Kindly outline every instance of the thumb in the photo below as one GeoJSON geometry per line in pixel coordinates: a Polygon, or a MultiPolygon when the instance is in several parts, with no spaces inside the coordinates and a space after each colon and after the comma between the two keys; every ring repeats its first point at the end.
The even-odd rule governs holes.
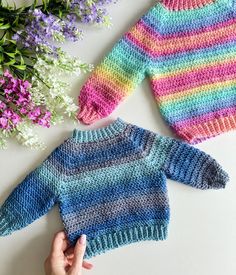
{"type": "Polygon", "coordinates": [[[74,251],[74,258],[73,263],[71,269],[73,275],[80,275],[82,273],[82,269],[83,259],[85,253],[86,247],[86,235],[83,234],[78,240],[75,246],[74,251]]]}

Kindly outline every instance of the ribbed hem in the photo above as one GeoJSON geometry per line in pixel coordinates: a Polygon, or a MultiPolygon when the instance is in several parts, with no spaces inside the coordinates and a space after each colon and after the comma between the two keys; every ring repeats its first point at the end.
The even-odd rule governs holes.
{"type": "Polygon", "coordinates": [[[102,118],[102,117],[96,110],[95,112],[93,108],[90,107],[84,106],[80,110],[77,117],[80,122],[84,124],[89,125],[102,118]]]}
{"type": "Polygon", "coordinates": [[[168,226],[164,224],[163,225],[157,224],[159,225],[154,225],[138,226],[126,229],[121,231],[117,231],[113,233],[101,235],[91,240],[88,240],[85,256],[87,259],[106,252],[106,251],[114,249],[119,247],[137,242],[149,240],[156,240],[154,241],[163,240],[167,239],[168,230],[168,226]]]}
{"type": "Polygon", "coordinates": [[[118,119],[114,121],[114,122],[107,126],[99,129],[93,130],[86,130],[84,131],[76,129],[73,132],[72,137],[78,141],[81,142],[91,142],[106,139],[115,136],[124,131],[127,126],[127,125],[124,121],[119,118],[118,119]]]}
{"type": "Polygon", "coordinates": [[[209,138],[214,137],[223,133],[231,131],[236,129],[236,114],[234,115],[229,116],[225,117],[222,117],[202,123],[194,125],[179,129],[175,129],[175,130],[180,137],[185,140],[191,144],[196,144],[201,142],[209,138]]]}
{"type": "Polygon", "coordinates": [[[161,3],[168,9],[174,11],[189,10],[201,8],[208,5],[212,4],[218,1],[219,0],[162,0],[161,3]]]}
{"type": "Polygon", "coordinates": [[[3,216],[3,214],[2,216],[0,212],[0,236],[5,236],[11,234],[11,231],[9,227],[9,223],[7,221],[3,216]]]}

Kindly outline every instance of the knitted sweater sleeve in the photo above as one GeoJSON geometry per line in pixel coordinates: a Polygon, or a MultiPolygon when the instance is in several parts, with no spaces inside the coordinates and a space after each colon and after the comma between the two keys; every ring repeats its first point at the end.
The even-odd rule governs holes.
{"type": "Polygon", "coordinates": [[[134,27],[121,38],[111,51],[96,68],[83,86],[79,96],[79,102],[80,110],[77,118],[84,124],[90,124],[97,120],[105,117],[109,115],[125,97],[127,97],[145,77],[145,72],[148,65],[148,57],[142,50],[135,45],[135,38],[138,33],[138,22],[134,27]]]}
{"type": "Polygon", "coordinates": [[[21,229],[48,212],[53,206],[56,202],[55,186],[60,180],[58,173],[50,167],[55,161],[55,153],[56,149],[42,164],[28,175],[26,177],[12,192],[3,204],[0,209],[0,236],[8,235],[17,230],[21,229]]]}
{"type": "Polygon", "coordinates": [[[226,172],[223,170],[218,162],[210,156],[196,148],[185,143],[171,138],[167,138],[167,153],[165,161],[163,167],[165,173],[169,179],[175,180],[186,184],[196,188],[203,189],[217,189],[224,188],[229,178],[226,172]]]}

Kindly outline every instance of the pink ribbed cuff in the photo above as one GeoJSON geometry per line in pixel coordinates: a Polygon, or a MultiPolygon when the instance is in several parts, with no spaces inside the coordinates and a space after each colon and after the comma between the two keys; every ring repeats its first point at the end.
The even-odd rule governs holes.
{"type": "Polygon", "coordinates": [[[180,10],[186,10],[200,8],[206,5],[214,2],[214,0],[162,0],[162,4],[168,8],[168,9],[177,11],[180,10]]]}
{"type": "Polygon", "coordinates": [[[173,127],[179,136],[186,141],[192,144],[196,144],[205,140],[209,138],[214,137],[222,133],[228,132],[232,130],[236,129],[236,114],[235,114],[225,117],[221,117],[204,122],[180,128],[177,128],[173,127]]]}
{"type": "Polygon", "coordinates": [[[79,121],[83,123],[88,125],[93,123],[98,120],[102,118],[103,117],[91,107],[83,106],[80,110],[77,117],[79,121]]]}

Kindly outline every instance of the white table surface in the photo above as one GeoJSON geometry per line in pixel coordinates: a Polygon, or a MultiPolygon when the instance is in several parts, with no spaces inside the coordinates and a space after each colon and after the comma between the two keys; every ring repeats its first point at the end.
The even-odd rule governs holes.
{"type": "MultiPolygon", "coordinates": [[[[171,211],[171,220],[168,240],[163,242],[144,242],[117,249],[92,259],[94,269],[83,274],[100,275],[193,275],[236,275],[236,142],[236,130],[205,142],[197,146],[217,159],[232,178],[226,189],[218,191],[205,191],[197,190],[179,183],[168,181],[168,185],[171,211]]],[[[15,233],[8,237],[0,238],[0,275],[44,275],[43,263],[48,253],[53,235],[62,228],[57,206],[52,211],[26,228],[15,233]]],[[[67,43],[64,48],[72,54],[77,56],[86,61],[96,64],[110,49],[117,40],[155,1],[151,0],[118,0],[118,4],[109,6],[109,10],[113,20],[113,27],[109,29],[86,27],[86,33],[83,41],[76,43],[67,43]]],[[[59,126],[48,129],[39,129],[38,132],[47,145],[47,149],[43,151],[33,151],[17,145],[14,141],[9,143],[9,149],[0,152],[0,205],[5,200],[9,193],[29,172],[40,164],[54,148],[70,135],[70,131],[75,127],[71,121],[59,126]]],[[[123,102],[110,117],[99,122],[90,127],[76,125],[79,129],[96,128],[104,125],[118,116],[125,120],[164,135],[172,135],[160,116],[152,96],[148,81],[144,81],[129,98],[123,102]]],[[[77,79],[72,93],[76,98],[86,75],[77,79]]]]}

